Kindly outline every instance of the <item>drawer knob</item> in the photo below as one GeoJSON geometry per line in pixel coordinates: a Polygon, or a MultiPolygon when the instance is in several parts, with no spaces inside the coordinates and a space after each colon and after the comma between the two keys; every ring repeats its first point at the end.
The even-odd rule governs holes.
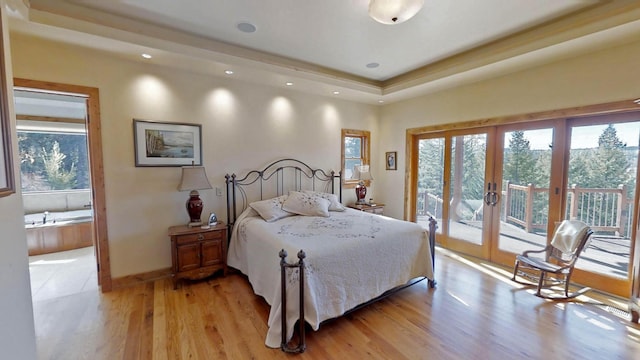
{"type": "Polygon", "coordinates": [[[200,234],[198,234],[198,240],[200,241],[204,239],[204,235],[200,234]]]}

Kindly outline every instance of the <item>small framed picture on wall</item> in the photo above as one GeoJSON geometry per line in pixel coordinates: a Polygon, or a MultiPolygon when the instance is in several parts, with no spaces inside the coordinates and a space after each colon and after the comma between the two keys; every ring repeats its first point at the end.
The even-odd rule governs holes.
{"type": "Polygon", "coordinates": [[[396,150],[391,152],[386,152],[386,170],[397,170],[397,154],[396,150]]]}

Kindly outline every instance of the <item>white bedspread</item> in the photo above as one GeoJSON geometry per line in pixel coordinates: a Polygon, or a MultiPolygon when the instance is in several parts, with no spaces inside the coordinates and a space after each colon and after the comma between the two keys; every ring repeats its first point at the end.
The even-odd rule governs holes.
{"type": "MultiPolygon", "coordinates": [[[[292,263],[299,261],[296,255],[300,249],[305,250],[305,319],[316,331],[322,321],[340,316],[346,311],[414,278],[421,276],[433,279],[433,268],[427,232],[420,225],[351,209],[343,212],[330,212],[330,217],[294,216],[267,223],[249,208],[237,220],[233,231],[227,259],[229,265],[247,275],[255,293],[263,297],[271,306],[268,323],[269,327],[265,343],[270,347],[279,347],[281,342],[281,301],[279,251],[284,248],[288,253],[287,262],[292,263]]],[[[291,339],[299,312],[297,270],[290,270],[287,291],[287,339],[291,339]]]]}

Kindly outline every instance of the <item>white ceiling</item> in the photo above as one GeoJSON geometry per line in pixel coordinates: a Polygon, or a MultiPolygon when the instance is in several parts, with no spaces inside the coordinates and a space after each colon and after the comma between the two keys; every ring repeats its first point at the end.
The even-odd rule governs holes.
{"type": "Polygon", "coordinates": [[[376,22],[367,15],[368,0],[50,0],[31,0],[27,21],[11,21],[11,30],[101,49],[139,61],[141,51],[155,56],[149,62],[207,72],[223,77],[223,70],[231,68],[238,79],[280,86],[291,80],[296,90],[329,95],[336,89],[346,99],[371,103],[395,101],[440,89],[458,85],[637,40],[640,36],[640,0],[425,0],[425,6],[415,17],[402,24],[384,25],[376,22]],[[237,25],[243,22],[254,24],[257,30],[252,33],[239,32],[237,25]],[[366,67],[371,63],[379,63],[377,68],[366,67]]]}

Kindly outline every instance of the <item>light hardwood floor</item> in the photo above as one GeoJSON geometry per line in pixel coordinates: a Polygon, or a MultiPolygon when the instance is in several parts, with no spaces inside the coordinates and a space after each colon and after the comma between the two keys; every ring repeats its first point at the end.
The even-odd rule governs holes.
{"type": "Polygon", "coordinates": [[[293,359],[485,359],[636,359],[640,351],[640,327],[630,322],[617,308],[626,309],[626,303],[591,292],[577,302],[553,302],[535,297],[531,291],[510,281],[510,270],[438,249],[436,257],[437,289],[431,289],[423,282],[344,317],[324,323],[317,332],[309,331],[307,338],[307,351],[300,355],[288,355],[264,345],[269,307],[262,299],[254,295],[247,279],[238,273],[186,284],[173,291],[171,280],[165,279],[104,294],[94,291],[34,302],[34,307],[39,359],[293,359]],[[610,307],[593,305],[604,301],[610,307]]]}

